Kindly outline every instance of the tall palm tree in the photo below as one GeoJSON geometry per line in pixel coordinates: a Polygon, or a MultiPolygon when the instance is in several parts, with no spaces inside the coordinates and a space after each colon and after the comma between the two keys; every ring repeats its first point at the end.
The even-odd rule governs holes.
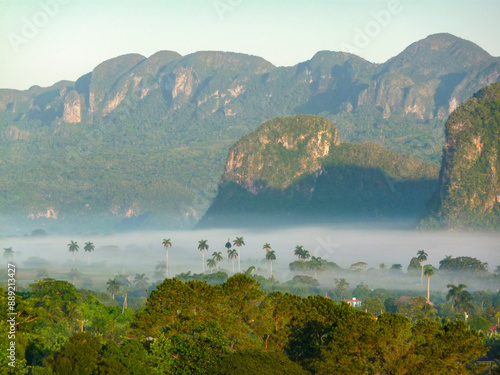
{"type": "Polygon", "coordinates": [[[144,289],[147,288],[149,286],[150,282],[149,278],[143,273],[141,274],[135,274],[134,281],[135,286],[140,289],[144,289]]]}
{"type": "MultiPolygon", "coordinates": [[[[267,243],[263,245],[263,249],[266,251],[266,255],[267,257],[267,253],[271,250],[271,245],[268,243],[267,243]]],[[[266,256],[265,269],[267,269],[267,258],[266,256]]]]}
{"type": "Polygon", "coordinates": [[[310,258],[311,257],[309,252],[308,250],[304,250],[302,254],[302,258],[304,261],[310,258]]]}
{"type": "Polygon", "coordinates": [[[207,260],[207,265],[210,269],[210,273],[214,272],[213,271],[213,268],[216,267],[216,263],[215,259],[211,258],[207,260]]]}
{"type": "Polygon", "coordinates": [[[93,243],[91,242],[86,242],[84,247],[84,251],[87,252],[88,252],[88,265],[90,265],[90,253],[94,251],[95,247],[93,243]]]}
{"type": "Polygon", "coordinates": [[[109,279],[107,283],[106,284],[108,285],[107,290],[112,296],[113,301],[116,293],[118,293],[122,284],[115,278],[116,279],[109,279]]]}
{"type": "MultiPolygon", "coordinates": [[[[230,241],[230,238],[228,238],[228,240],[225,245],[225,247],[227,251],[228,255],[230,254],[229,253],[231,249],[232,245],[230,241]]],[[[228,267],[229,265],[229,261],[230,261],[229,257],[228,258],[228,267]]],[[[234,271],[233,272],[234,274],[234,271]]]]}
{"type": "Polygon", "coordinates": [[[10,248],[4,248],[4,256],[6,259],[10,259],[13,258],[14,254],[14,252],[12,248],[13,247],[8,247],[10,248]]]}
{"type": "Polygon", "coordinates": [[[235,249],[228,249],[228,259],[231,259],[232,261],[232,265],[233,275],[234,273],[234,258],[235,260],[238,256],[237,250],[235,249]]]}
{"type": "Polygon", "coordinates": [[[233,245],[238,247],[238,271],[241,272],[241,257],[240,250],[241,246],[245,245],[245,243],[243,237],[235,237],[237,238],[233,241],[233,245]]]}
{"type": "Polygon", "coordinates": [[[169,239],[164,239],[162,243],[166,250],[166,278],[168,278],[169,267],[168,252],[168,248],[172,246],[171,240],[169,239]]]}
{"type": "Polygon", "coordinates": [[[221,252],[214,252],[212,255],[214,260],[216,261],[217,269],[217,273],[219,270],[219,261],[221,261],[223,259],[222,254],[221,252]]]}
{"type": "Polygon", "coordinates": [[[423,264],[427,259],[428,254],[423,250],[419,250],[417,253],[417,258],[421,266],[421,286],[423,286],[424,269],[424,265],[423,264]]]}
{"type": "Polygon", "coordinates": [[[202,252],[203,258],[202,263],[203,267],[203,271],[202,272],[204,273],[205,262],[204,258],[205,260],[204,254],[207,249],[208,251],[209,245],[207,244],[208,240],[200,240],[199,242],[198,249],[202,252]]]}
{"type": "Polygon", "coordinates": [[[75,260],[75,251],[76,253],[79,249],[79,244],[78,246],[77,242],[71,240],[71,243],[67,245],[69,247],[69,251],[72,252],[73,256],[73,263],[75,260]]]}
{"type": "Polygon", "coordinates": [[[270,269],[271,277],[273,277],[272,263],[274,259],[275,261],[276,259],[275,251],[274,250],[270,250],[266,255],[266,260],[269,260],[270,262],[270,269]]]}
{"type": "Polygon", "coordinates": [[[303,246],[301,246],[297,245],[294,251],[294,255],[298,257],[300,261],[302,259],[302,255],[303,255],[305,250],[304,250],[303,246]]]}
{"type": "Polygon", "coordinates": [[[457,286],[453,284],[448,284],[446,288],[450,288],[446,297],[446,300],[451,300],[452,306],[452,310],[454,310],[455,304],[459,301],[460,297],[460,293],[462,293],[466,287],[468,286],[464,284],[460,284],[457,286]]]}
{"type": "Polygon", "coordinates": [[[427,300],[430,301],[430,279],[434,274],[434,269],[431,267],[433,266],[426,266],[424,272],[425,278],[426,276],[428,280],[427,293],[427,300]]]}

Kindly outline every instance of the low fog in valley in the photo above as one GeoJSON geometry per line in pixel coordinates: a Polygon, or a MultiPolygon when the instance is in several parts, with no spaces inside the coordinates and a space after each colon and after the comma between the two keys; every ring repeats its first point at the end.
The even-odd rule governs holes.
{"type": "MultiPolygon", "coordinates": [[[[41,269],[46,277],[69,280],[68,272],[74,268],[82,274],[74,281],[75,286],[106,291],[106,281],[120,274],[129,276],[129,281],[133,280],[135,274],[145,273],[151,282],[159,282],[163,279],[154,271],[159,262],[165,261],[166,253],[162,243],[163,239],[170,239],[173,245],[169,250],[169,277],[190,271],[194,274],[202,273],[202,255],[198,248],[199,240],[206,240],[210,248],[205,253],[205,262],[212,257],[213,252],[221,252],[224,259],[220,262],[221,271],[232,274],[232,264],[228,262],[225,245],[228,239],[232,242],[237,237],[244,237],[245,245],[241,247],[241,268],[244,273],[250,266],[255,266],[254,274],[270,277],[269,266],[266,267],[264,244],[269,243],[277,256],[273,264],[273,275],[276,280],[284,282],[303,272],[291,272],[288,264],[299,259],[294,255],[295,246],[301,245],[313,256],[339,265],[342,269],[313,275],[324,289],[335,288],[335,278],[345,278],[352,290],[362,281],[371,289],[382,288],[426,291],[427,281],[421,287],[418,273],[414,278],[403,277],[410,261],[421,248],[429,255],[425,263],[439,269],[439,261],[449,255],[455,257],[464,256],[473,257],[488,263],[489,272],[493,272],[499,264],[500,234],[494,233],[423,232],[400,230],[383,230],[371,228],[344,228],[340,226],[323,226],[303,227],[257,229],[253,230],[235,229],[190,230],[182,231],[151,231],[103,235],[26,237],[1,236],[1,248],[12,248],[15,254],[10,261],[16,263],[19,282],[24,287],[35,280],[41,269]],[[74,263],[68,248],[70,241],[76,241],[79,246],[74,263]],[[368,263],[365,271],[349,271],[350,266],[358,262],[368,263]],[[90,254],[84,251],[85,242],[92,242],[96,250],[90,254]],[[402,264],[402,273],[389,270],[392,264],[402,264]],[[379,268],[382,262],[386,267],[385,271],[379,268]]],[[[469,290],[487,289],[497,291],[498,285],[485,284],[479,279],[457,274],[445,277],[436,275],[432,278],[431,289],[435,292],[445,292],[447,283],[467,283],[469,290]]],[[[205,273],[211,272],[205,263],[205,273]]],[[[237,259],[235,265],[237,273],[237,259]]]]}

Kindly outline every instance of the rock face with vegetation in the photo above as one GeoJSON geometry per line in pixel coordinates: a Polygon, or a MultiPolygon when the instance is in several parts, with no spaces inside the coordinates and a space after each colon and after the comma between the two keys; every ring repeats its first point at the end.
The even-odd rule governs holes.
{"type": "Polygon", "coordinates": [[[440,181],[439,197],[434,200],[434,211],[430,220],[426,221],[426,225],[438,225],[450,229],[459,229],[500,228],[500,160],[499,156],[500,148],[500,84],[495,84],[482,89],[453,112],[446,123],[446,139],[440,181]]]}
{"type": "Polygon", "coordinates": [[[219,176],[223,173],[227,152],[230,146],[271,118],[304,114],[319,115],[336,124],[341,138],[353,142],[376,142],[392,151],[411,155],[439,164],[444,140],[442,126],[449,113],[479,89],[500,79],[500,61],[472,43],[448,34],[436,34],[415,43],[384,64],[374,64],[352,54],[327,51],[318,52],[309,60],[290,67],[276,67],[259,57],[227,52],[198,52],[185,56],[169,51],[161,51],[147,58],[138,54],[128,54],[103,62],[75,82],[61,81],[49,87],[34,86],[25,91],[0,89],[0,100],[0,209],[2,213],[33,217],[50,210],[58,213],[58,222],[78,216],[76,227],[82,227],[82,218],[93,216],[88,222],[104,225],[95,218],[111,219],[119,227],[135,227],[156,223],[162,226],[188,226],[197,222],[210,204],[219,176]]]}
{"type": "Polygon", "coordinates": [[[438,167],[414,158],[394,153],[372,143],[340,143],[337,129],[326,119],[310,115],[275,118],[239,141],[229,150],[225,173],[216,198],[199,225],[204,226],[263,224],[267,219],[276,220],[308,221],[315,220],[361,220],[403,218],[417,221],[437,185],[438,167]]]}
{"type": "Polygon", "coordinates": [[[229,151],[228,159],[226,165],[225,180],[234,181],[243,185],[250,191],[257,193],[259,188],[254,184],[261,181],[274,188],[284,189],[303,176],[317,171],[323,158],[329,154],[330,149],[340,144],[338,130],[328,120],[315,116],[300,115],[292,117],[277,118],[265,123],[256,131],[244,137],[233,146],[229,151]]]}

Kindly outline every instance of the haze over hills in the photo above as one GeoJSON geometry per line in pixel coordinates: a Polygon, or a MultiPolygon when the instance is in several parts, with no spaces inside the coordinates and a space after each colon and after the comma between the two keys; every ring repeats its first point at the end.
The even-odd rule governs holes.
{"type": "Polygon", "coordinates": [[[130,228],[142,225],[171,226],[190,226],[196,223],[212,202],[229,147],[270,118],[300,114],[320,115],[335,123],[342,141],[377,142],[391,150],[412,155],[426,161],[439,162],[444,139],[443,132],[444,121],[450,112],[480,88],[498,81],[500,76],[500,59],[491,56],[475,44],[448,34],[437,34],[415,43],[384,64],[373,64],[352,54],[325,51],[319,52],[310,60],[291,67],[276,67],[259,57],[223,52],[199,52],[185,56],[163,50],[148,58],[137,54],[124,55],[104,62],[75,82],[61,81],[48,88],[32,87],[26,91],[0,90],[0,171],[3,177],[0,183],[0,209],[2,213],[37,219],[51,218],[44,225],[78,216],[80,220],[70,229],[75,230],[87,225],[101,228],[104,221],[112,223],[111,228],[130,228]]]}
{"type": "Polygon", "coordinates": [[[214,202],[197,227],[258,226],[280,222],[306,223],[326,221],[364,221],[398,219],[405,219],[416,224],[437,186],[438,166],[415,158],[391,152],[374,143],[340,143],[337,129],[326,119],[310,115],[275,118],[265,123],[255,131],[239,140],[229,151],[226,170],[214,202]]]}

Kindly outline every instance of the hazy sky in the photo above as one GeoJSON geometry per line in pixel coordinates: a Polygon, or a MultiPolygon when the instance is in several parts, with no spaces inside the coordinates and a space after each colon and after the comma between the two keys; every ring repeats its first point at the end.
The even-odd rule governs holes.
{"type": "Polygon", "coordinates": [[[318,50],[346,51],[353,52],[372,62],[383,62],[400,52],[410,44],[431,34],[445,32],[473,41],[494,56],[500,56],[500,21],[500,1],[494,0],[274,0],[0,0],[0,88],[26,89],[33,85],[47,86],[64,79],[73,80],[90,71],[102,61],[122,54],[134,52],[149,56],[160,50],[173,50],[183,55],[202,50],[216,50],[240,52],[260,56],[278,66],[289,66],[310,59],[318,50]]]}

